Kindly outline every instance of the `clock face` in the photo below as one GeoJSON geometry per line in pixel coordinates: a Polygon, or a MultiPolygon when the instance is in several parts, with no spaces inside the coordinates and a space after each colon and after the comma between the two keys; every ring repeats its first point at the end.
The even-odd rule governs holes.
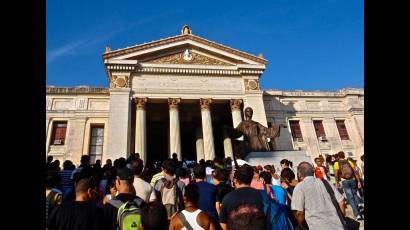
{"type": "Polygon", "coordinates": [[[185,50],[183,54],[183,58],[185,61],[189,61],[192,60],[193,57],[191,52],[187,49],[188,50],[185,50]]]}

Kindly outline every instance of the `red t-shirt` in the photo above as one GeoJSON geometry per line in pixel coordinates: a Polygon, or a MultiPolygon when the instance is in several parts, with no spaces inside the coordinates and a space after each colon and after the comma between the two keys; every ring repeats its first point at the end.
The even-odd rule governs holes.
{"type": "Polygon", "coordinates": [[[322,172],[321,167],[317,166],[316,168],[315,166],[315,177],[319,179],[324,179],[324,176],[322,172]]]}

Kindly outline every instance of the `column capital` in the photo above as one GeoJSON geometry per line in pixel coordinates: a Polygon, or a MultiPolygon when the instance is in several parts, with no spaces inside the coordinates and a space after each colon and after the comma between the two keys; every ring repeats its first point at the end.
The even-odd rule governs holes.
{"type": "Polygon", "coordinates": [[[241,109],[241,105],[243,101],[240,99],[231,99],[230,102],[231,109],[232,111],[239,110],[241,109]]]}
{"type": "Polygon", "coordinates": [[[178,109],[178,104],[180,103],[181,99],[179,98],[168,98],[168,103],[170,111],[172,109],[178,109]]]}
{"type": "Polygon", "coordinates": [[[136,107],[137,109],[141,109],[143,110],[145,109],[145,105],[147,101],[147,98],[134,98],[135,104],[136,102],[136,107]]]}
{"type": "Polygon", "coordinates": [[[212,103],[212,99],[210,98],[200,98],[200,104],[201,110],[209,110],[210,104],[212,103]]]}

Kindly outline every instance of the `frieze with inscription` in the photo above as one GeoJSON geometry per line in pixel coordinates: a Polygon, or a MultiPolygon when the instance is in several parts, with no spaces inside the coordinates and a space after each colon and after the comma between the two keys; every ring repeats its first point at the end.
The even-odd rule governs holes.
{"type": "Polygon", "coordinates": [[[184,77],[178,76],[146,76],[142,77],[134,77],[132,83],[134,91],[139,92],[150,92],[155,93],[169,91],[180,91],[187,92],[191,91],[196,93],[199,92],[215,92],[234,93],[238,94],[243,92],[242,83],[240,78],[218,77],[194,77],[188,76],[184,77]]]}

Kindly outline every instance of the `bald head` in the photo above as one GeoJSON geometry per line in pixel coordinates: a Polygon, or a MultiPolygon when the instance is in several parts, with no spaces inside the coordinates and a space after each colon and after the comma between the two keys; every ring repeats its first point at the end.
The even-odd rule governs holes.
{"type": "Polygon", "coordinates": [[[298,165],[297,169],[298,173],[301,178],[304,178],[308,176],[313,176],[314,174],[314,170],[313,165],[307,162],[302,162],[298,165]]]}

